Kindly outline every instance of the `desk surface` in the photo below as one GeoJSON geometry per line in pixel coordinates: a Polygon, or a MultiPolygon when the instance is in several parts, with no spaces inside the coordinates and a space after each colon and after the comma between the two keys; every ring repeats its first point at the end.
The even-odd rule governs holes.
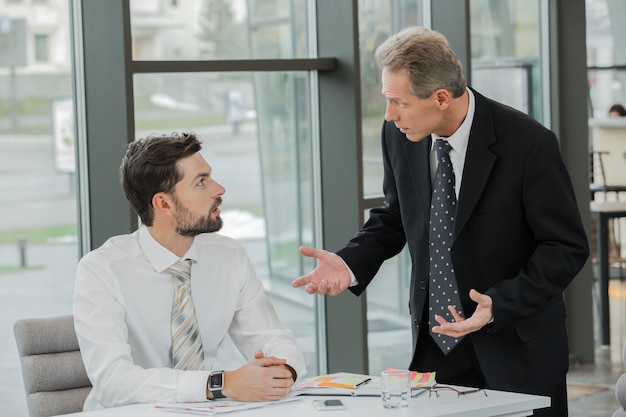
{"type": "MultiPolygon", "coordinates": [[[[267,408],[261,408],[238,412],[234,415],[249,417],[266,417],[270,415],[274,417],[337,417],[344,416],[375,417],[396,415],[401,416],[415,416],[418,409],[420,417],[484,417],[507,416],[525,416],[532,415],[532,410],[550,406],[550,397],[486,390],[488,397],[481,392],[461,397],[429,398],[426,392],[412,399],[409,408],[393,410],[384,409],[380,397],[353,397],[343,396],[339,397],[305,396],[300,396],[298,401],[277,405],[267,408]],[[339,398],[346,405],[345,410],[338,410],[321,415],[313,406],[312,399],[339,398]]],[[[101,417],[188,417],[194,414],[175,413],[158,410],[148,404],[136,404],[86,413],[74,413],[66,416],[101,417]]],[[[231,416],[228,412],[223,416],[231,416]]]]}

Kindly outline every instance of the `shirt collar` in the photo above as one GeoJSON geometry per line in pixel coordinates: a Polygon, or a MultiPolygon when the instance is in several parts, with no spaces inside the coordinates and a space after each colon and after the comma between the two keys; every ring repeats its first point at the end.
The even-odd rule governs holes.
{"type": "MultiPolygon", "coordinates": [[[[164,271],[180,259],[179,257],[164,247],[153,238],[146,226],[142,226],[139,230],[138,237],[140,247],[155,270],[160,273],[164,271]]],[[[192,259],[194,262],[198,260],[197,251],[194,238],[194,242],[182,259],[192,259]]]]}

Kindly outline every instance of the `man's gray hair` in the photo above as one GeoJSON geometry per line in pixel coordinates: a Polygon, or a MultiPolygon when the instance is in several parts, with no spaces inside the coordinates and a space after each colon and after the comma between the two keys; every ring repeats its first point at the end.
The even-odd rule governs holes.
{"type": "Polygon", "coordinates": [[[410,92],[421,99],[427,98],[436,90],[442,88],[450,92],[455,98],[460,96],[465,92],[466,84],[463,75],[461,62],[453,51],[447,39],[440,33],[424,27],[416,26],[405,29],[390,37],[379,46],[375,53],[375,59],[379,68],[394,73],[407,71],[410,79],[410,92]]]}

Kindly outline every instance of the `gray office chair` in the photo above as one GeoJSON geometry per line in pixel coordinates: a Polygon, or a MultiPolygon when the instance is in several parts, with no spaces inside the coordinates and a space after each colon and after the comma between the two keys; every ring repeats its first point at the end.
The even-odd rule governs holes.
{"type": "Polygon", "coordinates": [[[87,376],[80,353],[77,339],[74,328],[73,315],[58,317],[35,319],[23,319],[16,322],[14,326],[14,332],[20,359],[29,413],[31,417],[45,417],[82,411],[84,402],[91,389],[91,384],[87,376]]]}

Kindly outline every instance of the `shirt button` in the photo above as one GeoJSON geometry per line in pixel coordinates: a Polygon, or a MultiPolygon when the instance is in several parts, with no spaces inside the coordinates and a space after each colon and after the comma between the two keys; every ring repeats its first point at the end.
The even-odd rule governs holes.
{"type": "Polygon", "coordinates": [[[426,282],[422,280],[419,285],[420,289],[424,290],[428,287],[427,286],[426,282]]]}

